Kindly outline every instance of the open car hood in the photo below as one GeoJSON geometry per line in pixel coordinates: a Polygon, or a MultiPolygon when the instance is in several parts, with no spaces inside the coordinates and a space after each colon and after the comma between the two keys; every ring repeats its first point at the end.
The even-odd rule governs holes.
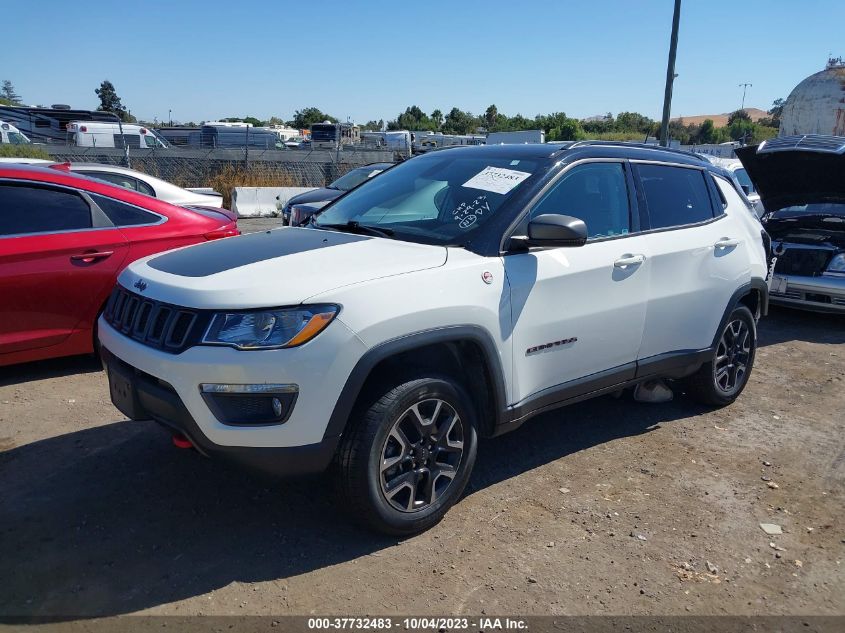
{"type": "Polygon", "coordinates": [[[819,136],[798,137],[783,137],[770,140],[759,145],[739,148],[735,151],[760,195],[763,205],[768,213],[788,207],[817,203],[845,203],[845,137],[819,136]]]}

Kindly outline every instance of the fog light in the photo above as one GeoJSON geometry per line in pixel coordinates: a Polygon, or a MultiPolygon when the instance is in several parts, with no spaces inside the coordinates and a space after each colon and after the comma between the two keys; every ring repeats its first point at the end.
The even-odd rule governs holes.
{"type": "Polygon", "coordinates": [[[200,385],[201,395],[214,416],[223,424],[237,426],[259,426],[285,423],[290,415],[298,395],[298,386],[290,384],[250,384],[242,385],[207,383],[200,385]]]}

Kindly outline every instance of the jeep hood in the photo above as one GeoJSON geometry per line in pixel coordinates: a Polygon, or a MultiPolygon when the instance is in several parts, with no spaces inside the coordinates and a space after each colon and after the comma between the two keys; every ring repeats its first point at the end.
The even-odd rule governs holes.
{"type": "Polygon", "coordinates": [[[819,203],[845,203],[845,154],[795,149],[787,149],[779,151],[758,152],[758,145],[735,149],[736,154],[746,169],[757,190],[766,211],[771,212],[788,207],[819,203]]]}
{"type": "Polygon", "coordinates": [[[147,257],[132,264],[120,275],[119,282],[131,291],[171,304],[203,309],[237,309],[296,305],[329,290],[386,277],[442,266],[447,260],[447,248],[339,232],[299,228],[283,228],[205,243],[147,257]]]}

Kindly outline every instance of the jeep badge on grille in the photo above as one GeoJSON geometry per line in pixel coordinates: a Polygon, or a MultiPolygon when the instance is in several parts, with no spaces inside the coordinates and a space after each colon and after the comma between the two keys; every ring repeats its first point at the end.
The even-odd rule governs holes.
{"type": "Polygon", "coordinates": [[[134,288],[136,288],[141,292],[142,292],[146,289],[147,285],[147,284],[144,280],[139,278],[134,284],[134,288]]]}

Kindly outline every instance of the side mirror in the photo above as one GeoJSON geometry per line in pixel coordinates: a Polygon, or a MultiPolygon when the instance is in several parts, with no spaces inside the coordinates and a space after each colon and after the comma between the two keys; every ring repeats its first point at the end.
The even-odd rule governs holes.
{"type": "Polygon", "coordinates": [[[527,246],[583,246],[588,236],[586,223],[582,220],[568,215],[544,214],[536,217],[529,222],[527,246]]]}
{"type": "Polygon", "coordinates": [[[749,185],[741,185],[741,188],[742,190],[745,194],[747,196],[751,193],[751,189],[749,185]]]}

